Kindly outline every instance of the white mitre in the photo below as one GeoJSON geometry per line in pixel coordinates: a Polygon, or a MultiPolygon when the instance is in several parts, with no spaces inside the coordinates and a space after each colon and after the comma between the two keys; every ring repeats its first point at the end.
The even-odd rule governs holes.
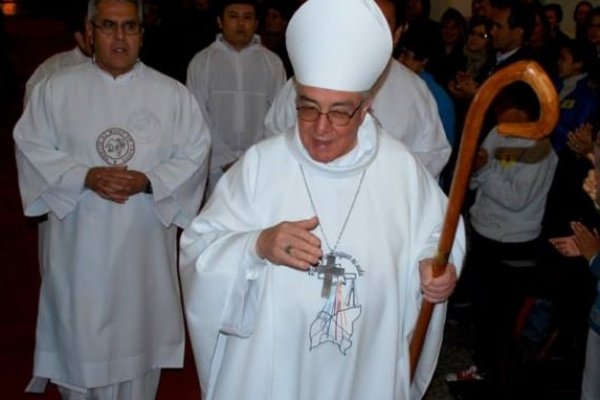
{"type": "Polygon", "coordinates": [[[340,91],[361,92],[371,89],[389,62],[392,51],[392,38],[389,26],[379,7],[373,0],[308,0],[298,9],[289,22],[286,33],[286,44],[297,82],[303,85],[340,91]]]}

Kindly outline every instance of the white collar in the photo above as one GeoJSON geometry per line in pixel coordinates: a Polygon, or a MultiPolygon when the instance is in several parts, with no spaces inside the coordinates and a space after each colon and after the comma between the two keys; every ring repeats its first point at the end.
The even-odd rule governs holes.
{"type": "Polygon", "coordinates": [[[116,83],[125,83],[135,78],[138,74],[141,68],[142,62],[138,59],[132,68],[128,71],[116,77],[114,77],[109,73],[98,66],[95,61],[95,56],[93,57],[93,63],[100,75],[101,75],[116,83]]]}
{"type": "Polygon", "coordinates": [[[217,34],[216,42],[218,43],[225,48],[232,51],[238,52],[242,52],[255,47],[261,44],[261,39],[259,38],[261,37],[256,34],[254,34],[248,45],[243,48],[239,51],[233,47],[230,43],[225,40],[222,33],[218,33],[220,34],[217,34]]]}
{"type": "Polygon", "coordinates": [[[515,54],[520,48],[521,47],[517,48],[505,53],[499,53],[501,52],[496,53],[496,65],[497,65],[509,58],[511,56],[515,54]]]}

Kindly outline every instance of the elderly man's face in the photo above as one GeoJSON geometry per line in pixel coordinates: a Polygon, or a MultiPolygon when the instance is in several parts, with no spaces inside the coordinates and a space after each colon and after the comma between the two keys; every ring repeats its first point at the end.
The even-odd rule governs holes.
{"type": "Polygon", "coordinates": [[[363,102],[361,93],[337,91],[306,86],[297,84],[297,107],[314,108],[322,113],[334,112],[351,116],[347,125],[341,126],[335,124],[335,119],[323,114],[319,114],[315,121],[310,121],[302,119],[299,111],[298,122],[298,127],[301,141],[309,154],[314,160],[325,163],[333,161],[351,151],[357,144],[358,129],[368,110],[369,105],[363,102]],[[333,124],[330,119],[334,120],[333,124]]]}
{"type": "Polygon", "coordinates": [[[88,33],[92,39],[95,57],[95,61],[99,67],[116,77],[131,70],[137,61],[142,41],[142,34],[141,21],[139,20],[137,7],[132,3],[113,0],[105,0],[98,3],[95,21],[88,21],[87,26],[88,33]]]}

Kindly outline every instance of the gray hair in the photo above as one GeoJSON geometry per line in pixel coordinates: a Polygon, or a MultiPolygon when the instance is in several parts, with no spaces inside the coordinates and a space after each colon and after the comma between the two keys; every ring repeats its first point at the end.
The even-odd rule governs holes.
{"type": "MultiPolygon", "coordinates": [[[[88,0],[88,6],[87,19],[90,21],[94,21],[97,15],[97,10],[98,6],[101,2],[106,0],[88,0]]],[[[138,17],[141,24],[143,21],[143,9],[142,0],[115,0],[126,3],[130,3],[136,6],[138,13],[138,17]]]]}

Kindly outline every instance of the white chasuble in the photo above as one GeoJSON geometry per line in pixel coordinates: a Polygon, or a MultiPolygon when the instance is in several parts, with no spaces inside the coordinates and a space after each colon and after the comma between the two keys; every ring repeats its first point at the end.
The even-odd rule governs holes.
{"type": "MultiPolygon", "coordinates": [[[[400,143],[378,129],[368,115],[360,129],[358,146],[343,157],[327,165],[311,161],[294,131],[279,135],[252,147],[219,183],[207,205],[182,235],[180,265],[186,315],[205,400],[248,399],[296,400],[365,399],[392,400],[421,398],[435,369],[442,338],[445,305],[436,307],[414,385],[410,385],[408,347],[421,301],[418,261],[433,256],[447,200],[431,176],[400,143]],[[255,242],[260,231],[281,222],[305,219],[315,216],[310,197],[312,196],[321,226],[313,231],[322,241],[324,254],[329,253],[324,235],[332,247],[339,236],[339,243],[331,259],[307,272],[269,263],[258,258],[255,252],[255,242]],[[332,276],[329,295],[322,297],[327,263],[338,269],[332,276]],[[309,190],[304,186],[303,170],[309,190]],[[339,234],[347,218],[343,235],[339,234]],[[364,180],[357,192],[363,172],[364,180]]],[[[453,253],[453,262],[460,267],[464,250],[464,235],[461,226],[453,253]]]]}

